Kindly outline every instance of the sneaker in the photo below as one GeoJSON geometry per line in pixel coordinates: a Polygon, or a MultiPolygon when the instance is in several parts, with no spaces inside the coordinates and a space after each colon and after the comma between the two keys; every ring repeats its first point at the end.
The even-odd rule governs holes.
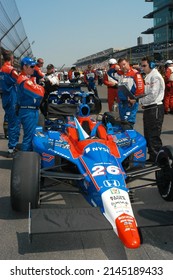
{"type": "Polygon", "coordinates": [[[13,158],[17,151],[17,149],[15,148],[11,149],[9,149],[8,152],[7,158],[13,158]]]}

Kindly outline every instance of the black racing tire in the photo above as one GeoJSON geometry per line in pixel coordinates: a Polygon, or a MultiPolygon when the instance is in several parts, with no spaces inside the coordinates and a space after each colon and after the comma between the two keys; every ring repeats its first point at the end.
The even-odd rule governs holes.
{"type": "Polygon", "coordinates": [[[173,146],[163,146],[159,152],[156,159],[156,162],[161,169],[158,171],[156,171],[156,181],[158,189],[159,192],[162,198],[167,201],[173,201],[173,146]]]}
{"type": "Polygon", "coordinates": [[[11,173],[11,184],[10,189],[11,205],[13,210],[20,212],[27,212],[29,209],[29,203],[31,203],[31,208],[33,209],[38,208],[39,204],[40,186],[40,157],[37,153],[33,152],[26,152],[18,151],[13,159],[13,161],[11,173]]]}

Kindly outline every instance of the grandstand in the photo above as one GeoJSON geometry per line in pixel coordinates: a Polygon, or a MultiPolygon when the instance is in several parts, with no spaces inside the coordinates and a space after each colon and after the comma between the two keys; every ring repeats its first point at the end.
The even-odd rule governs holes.
{"type": "Polygon", "coordinates": [[[119,50],[112,48],[99,52],[83,58],[82,59],[78,59],[75,63],[75,65],[81,68],[85,67],[86,65],[91,64],[96,65],[96,69],[97,67],[102,67],[104,68],[106,66],[108,59],[113,58],[119,59],[120,57],[124,57],[128,58],[131,63],[132,64],[136,64],[140,62],[141,58],[145,55],[152,56],[154,52],[154,43],[149,43],[151,44],[145,44],[132,47],[124,49],[119,50]]]}
{"type": "Polygon", "coordinates": [[[100,67],[105,66],[109,58],[117,58],[124,57],[128,58],[131,64],[138,64],[143,56],[150,56],[154,61],[158,63],[162,63],[169,58],[173,59],[173,0],[163,0],[165,1],[157,0],[145,0],[145,2],[153,2],[153,11],[147,15],[142,18],[146,19],[150,18],[149,19],[153,18],[154,26],[140,33],[143,34],[153,34],[153,42],[148,44],[142,44],[142,38],[140,37],[137,39],[141,38],[141,40],[137,40],[137,45],[129,48],[118,50],[111,48],[91,55],[77,60],[74,64],[79,67],[82,68],[89,64],[93,64],[100,67]]]}
{"type": "Polygon", "coordinates": [[[111,48],[106,51],[104,51],[97,53],[91,55],[78,60],[74,63],[76,66],[81,68],[81,69],[86,67],[86,65],[91,64],[96,66],[96,68],[100,67],[105,68],[107,64],[107,62],[110,58],[114,58],[119,59],[120,57],[124,57],[128,58],[131,64],[139,64],[141,60],[142,57],[147,56],[151,57],[156,63],[162,63],[169,58],[173,59],[173,43],[165,43],[157,44],[153,43],[139,45],[124,49],[120,50],[116,50],[113,48],[111,48]],[[97,54],[102,54],[103,55],[99,55],[97,54]]]}

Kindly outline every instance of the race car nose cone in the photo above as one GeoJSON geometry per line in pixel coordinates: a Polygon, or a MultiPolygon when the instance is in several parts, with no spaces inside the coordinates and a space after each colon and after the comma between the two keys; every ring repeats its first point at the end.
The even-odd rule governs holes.
{"type": "Polygon", "coordinates": [[[117,228],[117,232],[119,237],[125,246],[128,248],[134,249],[139,247],[140,245],[140,239],[139,234],[134,217],[131,216],[124,213],[125,214],[122,214],[118,217],[116,218],[115,223],[117,228]]]}

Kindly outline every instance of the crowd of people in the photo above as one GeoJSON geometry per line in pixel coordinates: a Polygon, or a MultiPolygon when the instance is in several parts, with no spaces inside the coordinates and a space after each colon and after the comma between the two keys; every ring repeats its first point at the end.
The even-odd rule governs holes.
{"type": "Polygon", "coordinates": [[[114,58],[109,59],[107,69],[94,69],[93,65],[88,65],[82,73],[73,65],[69,71],[57,73],[54,64],[48,64],[46,68],[46,74],[42,70],[45,61],[40,57],[35,61],[29,57],[24,57],[21,61],[21,69],[18,73],[13,65],[14,59],[13,55],[11,51],[4,50],[3,55],[4,64],[0,70],[0,77],[2,92],[2,104],[4,111],[4,129],[5,137],[8,138],[8,157],[13,157],[17,150],[17,145],[19,140],[21,125],[23,129],[22,151],[32,151],[32,137],[38,122],[40,108],[43,114],[47,109],[45,104],[50,92],[57,90],[60,83],[65,83],[84,82],[88,90],[94,92],[95,96],[99,97],[97,86],[102,86],[103,84],[107,86],[107,92],[108,108],[111,113],[115,105],[118,107],[119,116],[120,120],[124,122],[124,129],[133,129],[136,121],[136,116],[139,106],[143,109],[143,120],[144,134],[147,144],[149,157],[148,161],[153,162],[156,160],[157,153],[162,146],[161,135],[164,114],[173,113],[173,61],[167,60],[161,72],[150,58],[146,57],[142,58],[140,67],[133,67],[127,58],[121,58],[117,60],[114,58]],[[7,122],[8,124],[8,133],[7,130],[7,122]]]}

